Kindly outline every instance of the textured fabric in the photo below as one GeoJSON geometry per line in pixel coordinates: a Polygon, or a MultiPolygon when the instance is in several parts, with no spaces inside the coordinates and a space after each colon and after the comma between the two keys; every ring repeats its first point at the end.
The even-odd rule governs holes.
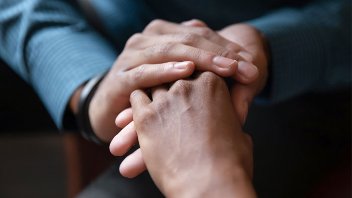
{"type": "Polygon", "coordinates": [[[0,3],[0,55],[11,67],[29,83],[32,85],[42,100],[57,125],[61,128],[63,115],[70,97],[75,89],[87,80],[98,73],[106,71],[112,64],[116,56],[116,54],[109,44],[102,38],[89,28],[83,19],[72,6],[63,1],[29,0],[24,1],[14,0],[2,0],[0,3]]]}
{"type": "Polygon", "coordinates": [[[351,2],[347,1],[329,1],[310,5],[302,9],[285,8],[249,22],[259,29],[269,41],[272,56],[270,77],[271,81],[270,94],[269,98],[271,102],[280,101],[299,94],[314,91],[327,91],[331,89],[346,87],[351,84],[351,65],[350,61],[351,49],[351,2]]]}
{"type": "Polygon", "coordinates": [[[1,0],[0,5],[0,57],[5,61],[21,76],[34,87],[58,126],[62,127],[63,116],[70,97],[76,88],[88,79],[97,74],[106,71],[112,64],[117,55],[116,48],[121,49],[129,35],[140,30],[153,18],[162,18],[173,21],[178,22],[192,18],[201,18],[213,28],[220,28],[235,23],[247,21],[259,29],[267,37],[272,55],[272,60],[269,87],[269,100],[278,101],[309,91],[319,91],[349,85],[351,79],[350,72],[350,28],[351,24],[350,17],[351,3],[347,0],[313,1],[257,0],[235,1],[231,0],[203,1],[191,0],[187,1],[175,0],[166,1],[156,0],[90,0],[103,26],[113,39],[108,41],[89,27],[72,1],[56,0],[1,0]],[[113,41],[117,47],[112,47],[113,41]]]}

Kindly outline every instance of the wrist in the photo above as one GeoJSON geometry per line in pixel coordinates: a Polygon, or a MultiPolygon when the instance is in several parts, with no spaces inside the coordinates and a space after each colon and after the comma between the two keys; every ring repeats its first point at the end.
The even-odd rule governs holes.
{"type": "Polygon", "coordinates": [[[245,170],[245,169],[239,166],[229,166],[225,163],[223,163],[227,165],[226,167],[221,164],[208,166],[212,168],[200,168],[195,172],[189,172],[189,174],[185,174],[181,173],[175,178],[165,178],[165,181],[169,181],[169,185],[162,185],[165,187],[164,192],[167,197],[232,197],[251,198],[256,196],[250,177],[245,170]]]}
{"type": "Polygon", "coordinates": [[[69,102],[69,107],[71,111],[74,115],[77,115],[78,111],[78,106],[79,100],[82,90],[84,86],[85,85],[82,85],[76,89],[74,93],[73,93],[69,102]]]}
{"type": "Polygon", "coordinates": [[[98,144],[99,144],[103,143],[99,137],[98,137],[93,129],[91,124],[91,120],[89,114],[90,104],[93,97],[100,83],[104,76],[104,74],[101,74],[96,76],[91,79],[82,87],[77,90],[71,100],[72,100],[72,105],[70,104],[73,111],[76,115],[76,118],[77,124],[81,133],[83,137],[98,144]],[[78,97],[78,101],[77,103],[77,99],[78,97]]]}

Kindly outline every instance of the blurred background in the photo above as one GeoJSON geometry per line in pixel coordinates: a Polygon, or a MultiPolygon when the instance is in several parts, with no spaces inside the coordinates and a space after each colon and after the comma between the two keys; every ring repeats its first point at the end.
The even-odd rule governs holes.
{"type": "Polygon", "coordinates": [[[57,130],[49,115],[32,89],[20,78],[0,61],[0,89],[1,93],[0,104],[0,198],[16,198],[25,197],[30,198],[49,197],[54,198],[73,197],[102,172],[107,167],[111,165],[113,159],[106,147],[97,146],[82,139],[77,132],[68,132],[62,133],[57,130]]]}

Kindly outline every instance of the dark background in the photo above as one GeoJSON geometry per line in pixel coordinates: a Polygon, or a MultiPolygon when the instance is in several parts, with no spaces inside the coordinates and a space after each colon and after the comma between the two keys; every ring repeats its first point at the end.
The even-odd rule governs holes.
{"type": "Polygon", "coordinates": [[[0,61],[0,91],[1,95],[0,100],[0,198],[17,198],[21,197],[36,198],[43,197],[62,198],[67,196],[66,187],[66,169],[63,138],[57,131],[48,114],[37,97],[29,86],[13,72],[0,61]]]}

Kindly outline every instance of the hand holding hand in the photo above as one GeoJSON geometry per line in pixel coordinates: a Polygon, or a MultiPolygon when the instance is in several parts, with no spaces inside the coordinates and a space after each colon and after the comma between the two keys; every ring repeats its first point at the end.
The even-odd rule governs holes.
{"type": "MultiPolygon", "coordinates": [[[[179,80],[169,88],[165,86],[152,89],[152,100],[142,91],[138,90],[133,92],[130,99],[133,111],[133,121],[130,126],[135,125],[138,136],[140,148],[131,155],[143,155],[147,167],[155,183],[166,196],[174,195],[176,191],[179,196],[188,195],[199,196],[203,193],[226,196],[242,195],[255,196],[250,182],[252,173],[252,147],[250,137],[242,132],[241,125],[233,109],[228,89],[221,78],[210,72],[203,72],[195,80],[179,80]]],[[[114,153],[114,146],[119,140],[115,139],[111,143],[110,148],[114,153]]]]}
{"type": "MultiPolygon", "coordinates": [[[[245,75],[240,75],[239,70],[243,70],[242,72],[249,74],[252,72],[251,66],[242,67],[239,63],[238,71],[232,78],[239,80],[240,83],[235,83],[231,89],[232,100],[241,123],[244,124],[246,118],[249,105],[256,93],[260,91],[266,82],[267,71],[267,57],[265,53],[263,40],[260,34],[254,28],[243,25],[240,26],[236,25],[228,29],[226,28],[218,33],[212,31],[202,22],[198,20],[192,20],[184,23],[182,26],[167,22],[162,21],[158,21],[146,28],[145,33],[149,35],[159,35],[158,38],[168,37],[178,35],[189,34],[189,37],[204,35],[201,38],[214,42],[213,46],[219,45],[227,46],[228,51],[230,47],[232,53],[227,53],[228,56],[237,58],[241,62],[259,64],[259,68],[254,70],[259,73],[259,78],[248,78],[255,82],[250,83],[247,81],[245,75]],[[227,36],[229,40],[225,39],[227,36]],[[229,41],[231,38],[233,42],[229,41]],[[224,35],[222,37],[218,35],[224,35]],[[235,44],[240,43],[241,45],[235,44]],[[249,84],[244,84],[246,82],[249,84]]],[[[133,145],[137,143],[137,137],[132,120],[132,109],[127,109],[120,113],[116,120],[116,125],[121,128],[127,127],[115,137],[116,141],[113,154],[120,156],[124,155],[133,145]]],[[[121,174],[127,177],[133,177],[145,170],[145,166],[143,162],[141,154],[137,154],[126,157],[128,158],[121,164],[120,169],[121,174]]],[[[194,39],[192,43],[197,43],[194,39]]],[[[258,75],[256,72],[253,77],[258,75]]],[[[209,49],[217,49],[213,47],[209,49]]]]}
{"type": "Polygon", "coordinates": [[[195,66],[198,71],[211,71],[223,77],[233,76],[238,81],[245,84],[250,83],[255,80],[258,74],[255,66],[245,61],[238,53],[244,50],[235,43],[228,41],[215,32],[206,27],[180,25],[158,20],[156,20],[146,27],[143,34],[136,34],[130,38],[126,44],[125,48],[116,61],[113,66],[99,86],[89,106],[89,115],[92,127],[98,137],[105,141],[110,141],[117,131],[113,122],[116,116],[124,109],[129,107],[128,97],[132,91],[136,89],[147,88],[185,78],[192,74],[195,66]],[[176,67],[172,61],[190,61],[195,64],[189,63],[184,65],[184,68],[176,67]],[[159,64],[154,67],[150,64],[159,64]],[[161,64],[169,62],[168,64],[161,64]]]}

